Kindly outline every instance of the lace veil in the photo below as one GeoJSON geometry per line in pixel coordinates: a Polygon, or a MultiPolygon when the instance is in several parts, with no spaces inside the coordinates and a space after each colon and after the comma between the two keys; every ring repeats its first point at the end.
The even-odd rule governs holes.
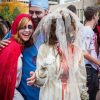
{"type": "MultiPolygon", "coordinates": [[[[72,100],[78,100],[77,96],[76,96],[77,94],[80,95],[78,91],[76,92],[77,89],[75,88],[80,88],[81,94],[83,90],[86,91],[87,89],[83,87],[86,85],[86,74],[85,69],[84,62],[83,58],[80,57],[84,57],[82,55],[82,49],[83,45],[82,34],[82,30],[81,30],[83,26],[80,26],[80,23],[78,17],[73,13],[66,8],[62,7],[58,7],[56,10],[49,12],[49,14],[44,17],[41,21],[37,27],[36,32],[35,30],[33,37],[35,42],[36,41],[40,41],[42,39],[42,41],[48,43],[49,41],[50,32],[52,23],[52,20],[55,19],[56,21],[56,28],[55,33],[58,41],[57,42],[59,43],[61,51],[62,51],[66,58],[67,63],[68,61],[69,73],[69,80],[70,86],[69,84],[70,90],[73,93],[72,96],[73,97],[72,100]],[[71,55],[69,51],[68,50],[68,46],[71,45],[72,45],[76,47],[77,49],[74,50],[74,56],[72,60],[71,55]],[[81,65],[79,62],[80,58],[82,60],[81,63],[81,65]],[[41,39],[37,37],[41,36],[40,35],[43,37],[41,39]],[[79,71],[76,70],[80,69],[79,70],[79,71]]],[[[36,46],[37,48],[37,44],[35,44],[36,46]]]]}

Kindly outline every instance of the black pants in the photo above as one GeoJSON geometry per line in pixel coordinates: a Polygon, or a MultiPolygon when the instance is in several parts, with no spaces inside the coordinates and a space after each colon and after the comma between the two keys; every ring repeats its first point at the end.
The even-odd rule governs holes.
{"type": "Polygon", "coordinates": [[[89,100],[96,100],[96,96],[99,89],[99,82],[98,75],[98,71],[93,68],[90,64],[88,64],[86,65],[87,77],[87,84],[89,96],[89,100]]]}

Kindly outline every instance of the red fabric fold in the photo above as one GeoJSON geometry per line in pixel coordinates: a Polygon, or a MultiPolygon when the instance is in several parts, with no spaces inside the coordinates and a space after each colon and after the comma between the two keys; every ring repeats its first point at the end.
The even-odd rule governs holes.
{"type": "Polygon", "coordinates": [[[100,26],[97,26],[97,29],[100,35],[100,26]]]}
{"type": "Polygon", "coordinates": [[[18,44],[15,40],[11,39],[10,39],[11,41],[12,42],[1,51],[0,52],[0,100],[13,100],[14,93],[16,82],[17,70],[18,58],[21,53],[21,48],[20,44],[18,44]]]}

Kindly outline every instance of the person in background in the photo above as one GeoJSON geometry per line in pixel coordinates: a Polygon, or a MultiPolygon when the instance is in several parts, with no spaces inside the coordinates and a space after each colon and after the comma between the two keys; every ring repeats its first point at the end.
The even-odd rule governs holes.
{"type": "MultiPolygon", "coordinates": [[[[33,87],[27,86],[27,84],[26,80],[29,76],[30,78],[30,71],[35,71],[37,67],[36,66],[37,49],[38,47],[39,49],[39,44],[40,46],[43,41],[41,41],[41,37],[42,39],[41,34],[38,39],[38,40],[40,40],[35,43],[32,43],[34,44],[30,47],[25,48],[23,52],[23,62],[22,73],[22,77],[21,82],[18,88],[18,89],[23,96],[25,100],[39,100],[39,88],[34,86],[33,87]]],[[[33,22],[34,22],[35,26],[35,28],[36,28],[42,18],[47,15],[48,11],[48,0],[30,0],[29,9],[29,13],[31,17],[33,22]]],[[[10,41],[6,40],[4,40],[0,42],[0,45],[1,49],[10,44],[10,41]]],[[[11,36],[11,34],[9,34],[4,38],[7,38],[11,36]]]]}
{"type": "MultiPolygon", "coordinates": [[[[84,40],[84,36],[83,33],[84,29],[84,25],[82,23],[78,23],[79,30],[80,30],[82,34],[81,38],[82,36],[82,40],[80,41],[83,41],[83,45],[81,45],[81,48],[83,48],[84,54],[85,59],[86,59],[91,62],[99,66],[100,66],[100,61],[89,53],[85,47],[86,44],[84,40]]],[[[76,9],[75,5],[69,5],[67,8],[71,11],[77,16],[76,14],[76,9]]],[[[78,19],[79,21],[81,20],[77,17],[77,21],[78,19]]],[[[99,39],[98,40],[99,42],[99,39]]]]}
{"type": "Polygon", "coordinates": [[[10,23],[8,21],[2,20],[4,21],[0,21],[0,41],[3,39],[10,30],[11,28],[10,23]],[[9,23],[9,24],[8,25],[8,23],[9,23]]]}
{"type": "Polygon", "coordinates": [[[11,27],[9,22],[4,20],[2,21],[0,21],[0,23],[2,24],[2,28],[5,36],[8,32],[9,32],[11,27]],[[9,24],[8,25],[8,23],[9,23],[9,24]]]}
{"type": "MultiPolygon", "coordinates": [[[[85,43],[85,47],[88,52],[91,56],[95,57],[96,60],[97,58],[97,54],[95,46],[96,46],[95,43],[95,34],[93,30],[96,24],[97,24],[98,18],[98,13],[99,15],[98,10],[98,9],[99,8],[95,7],[89,6],[91,7],[87,7],[84,12],[85,20],[86,21],[85,26],[83,29],[83,36],[85,43]]],[[[90,61],[89,60],[85,60],[87,75],[87,83],[89,96],[89,100],[96,100],[96,95],[98,91],[99,87],[98,72],[99,67],[100,66],[96,65],[90,61]]]]}
{"type": "Polygon", "coordinates": [[[34,26],[30,16],[27,14],[21,14],[19,15],[15,18],[13,23],[11,27],[11,32],[12,36],[8,39],[12,42],[10,44],[0,51],[0,100],[24,100],[24,99],[20,93],[17,89],[20,83],[22,74],[22,54],[24,47],[30,46],[32,45],[31,40],[32,42],[32,35],[34,30],[34,26]]]}
{"type": "Polygon", "coordinates": [[[95,40],[96,46],[96,50],[98,58],[100,59],[99,57],[100,57],[99,51],[100,45],[100,19],[99,19],[97,24],[94,29],[94,31],[96,35],[96,40],[95,38],[96,42],[95,40]]]}
{"type": "MultiPolygon", "coordinates": [[[[100,19],[99,17],[98,24],[95,26],[94,31],[96,35],[95,42],[95,46],[97,54],[98,60],[100,60],[100,19]]],[[[100,67],[99,69],[99,73],[98,77],[100,80],[100,67]]]]}

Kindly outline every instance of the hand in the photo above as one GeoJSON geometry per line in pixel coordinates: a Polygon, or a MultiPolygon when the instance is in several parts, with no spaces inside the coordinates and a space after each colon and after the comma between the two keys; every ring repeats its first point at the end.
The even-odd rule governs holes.
{"type": "Polygon", "coordinates": [[[27,78],[27,85],[31,86],[32,85],[35,83],[36,77],[35,72],[31,71],[30,74],[30,78],[27,78]]]}
{"type": "Polygon", "coordinates": [[[11,41],[7,39],[5,40],[1,40],[0,43],[0,50],[2,50],[2,48],[6,47],[11,41]]]}

